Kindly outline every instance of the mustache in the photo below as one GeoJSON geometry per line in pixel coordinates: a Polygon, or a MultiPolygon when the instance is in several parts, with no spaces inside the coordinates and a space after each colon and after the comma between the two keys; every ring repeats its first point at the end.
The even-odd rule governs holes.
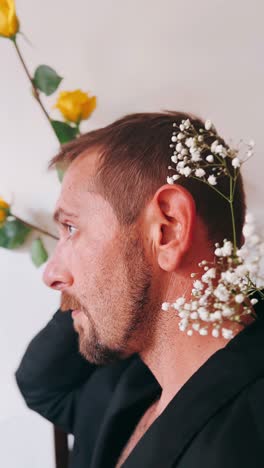
{"type": "Polygon", "coordinates": [[[79,301],[73,296],[71,296],[63,292],[61,295],[60,305],[60,309],[63,311],[73,310],[78,309],[82,309],[82,307],[79,301]]]}

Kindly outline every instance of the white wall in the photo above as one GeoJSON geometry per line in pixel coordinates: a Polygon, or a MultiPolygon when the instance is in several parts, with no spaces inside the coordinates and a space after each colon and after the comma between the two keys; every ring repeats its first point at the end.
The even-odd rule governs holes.
{"type": "MultiPolygon", "coordinates": [[[[103,125],[128,112],[173,109],[190,111],[212,119],[223,136],[235,140],[253,138],[256,142],[256,156],[248,164],[244,174],[247,186],[249,208],[258,215],[260,222],[263,215],[264,184],[261,178],[264,170],[263,143],[263,98],[264,66],[263,56],[264,36],[263,20],[264,8],[261,0],[107,0],[47,0],[43,1],[17,0],[17,8],[22,27],[32,46],[20,38],[19,43],[32,72],[38,64],[45,63],[53,67],[65,78],[60,89],[80,88],[97,94],[99,106],[91,120],[84,125],[83,130],[103,125]]],[[[0,249],[0,288],[1,294],[0,360],[1,377],[0,412],[1,465],[10,468],[53,468],[53,445],[51,424],[27,409],[15,385],[13,374],[29,340],[49,319],[58,305],[57,294],[47,289],[41,282],[42,268],[36,271],[26,252],[11,252],[0,249]]],[[[49,220],[60,187],[55,175],[46,172],[46,165],[58,147],[55,137],[29,92],[29,85],[9,41],[0,40],[1,72],[0,77],[0,156],[1,160],[0,181],[0,195],[3,188],[14,193],[14,212],[32,222],[37,222],[50,229],[54,229],[49,220]]],[[[53,103],[54,96],[44,101],[48,107],[53,103]]]]}

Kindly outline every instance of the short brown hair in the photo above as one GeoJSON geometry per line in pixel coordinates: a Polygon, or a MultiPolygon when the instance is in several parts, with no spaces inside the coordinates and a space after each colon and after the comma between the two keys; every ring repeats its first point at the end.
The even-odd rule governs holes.
{"type": "MultiPolygon", "coordinates": [[[[138,113],[126,115],[111,124],[99,129],[85,133],[76,139],[63,145],[60,152],[51,161],[49,167],[67,165],[84,152],[95,148],[99,154],[99,167],[97,175],[98,190],[113,206],[120,223],[129,225],[135,221],[146,204],[152,197],[157,189],[165,183],[169,172],[168,167],[171,163],[171,149],[169,148],[174,122],[179,126],[182,120],[189,118],[196,129],[204,127],[204,122],[199,118],[190,114],[172,111],[166,111],[155,113],[138,113]]],[[[193,197],[196,205],[197,213],[203,221],[208,233],[208,237],[211,242],[222,242],[224,238],[233,239],[232,230],[232,224],[229,203],[207,185],[194,179],[182,176],[177,182],[188,190],[193,197]]],[[[234,208],[238,247],[242,242],[242,230],[245,214],[245,197],[242,178],[240,173],[237,179],[234,200],[234,208]]],[[[229,179],[226,175],[218,178],[218,189],[229,196],[229,179]]]]}

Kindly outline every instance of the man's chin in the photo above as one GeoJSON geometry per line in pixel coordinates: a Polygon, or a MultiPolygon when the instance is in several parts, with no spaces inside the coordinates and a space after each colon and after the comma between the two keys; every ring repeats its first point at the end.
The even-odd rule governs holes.
{"type": "Polygon", "coordinates": [[[82,356],[88,361],[93,364],[100,366],[108,365],[112,364],[121,360],[127,359],[131,355],[125,352],[118,349],[112,349],[108,347],[103,345],[96,340],[89,339],[84,334],[83,330],[79,330],[79,351],[82,356]]]}

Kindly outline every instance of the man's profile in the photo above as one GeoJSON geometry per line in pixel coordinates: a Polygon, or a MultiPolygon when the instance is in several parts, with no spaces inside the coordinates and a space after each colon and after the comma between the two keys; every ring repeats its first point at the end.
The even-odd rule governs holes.
{"type": "MultiPolygon", "coordinates": [[[[207,186],[183,176],[173,186],[166,183],[170,158],[169,144],[172,124],[188,117],[199,128],[205,124],[197,117],[177,112],[130,114],[103,128],[90,132],[65,145],[49,166],[59,165],[66,170],[54,215],[60,235],[54,254],[48,263],[43,276],[46,285],[61,292],[61,305],[50,323],[30,344],[16,374],[17,381],[29,407],[76,436],[72,468],[142,467],[147,468],[246,467],[250,465],[257,468],[264,465],[264,358],[264,322],[260,312],[260,304],[254,309],[259,316],[257,321],[249,320],[246,328],[237,325],[236,336],[228,342],[221,337],[194,335],[190,337],[178,331],[179,317],[171,310],[164,312],[160,305],[181,296],[190,297],[192,288],[190,275],[204,258],[213,260],[215,243],[231,236],[232,222],[228,204],[207,186]],[[50,344],[52,352],[38,358],[41,343],[50,344]]],[[[238,247],[242,245],[246,203],[242,178],[239,174],[234,200],[238,247]]],[[[228,185],[224,177],[221,183],[224,191],[228,185]]]]}

